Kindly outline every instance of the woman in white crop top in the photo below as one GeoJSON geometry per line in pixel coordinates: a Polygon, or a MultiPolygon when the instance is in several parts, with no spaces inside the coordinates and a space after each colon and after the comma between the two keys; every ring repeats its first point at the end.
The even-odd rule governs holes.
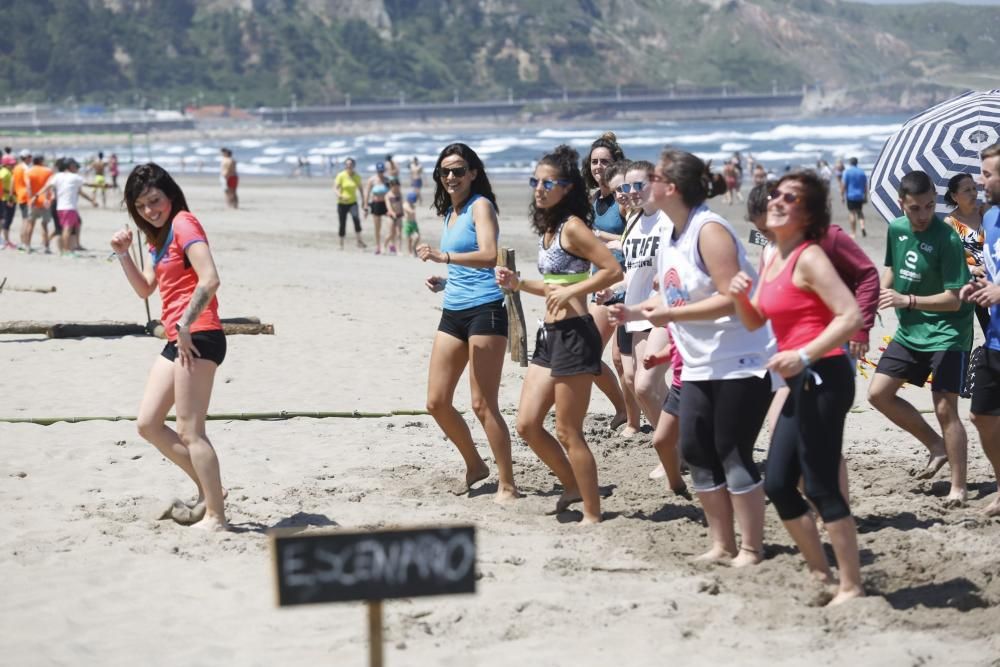
{"type": "Polygon", "coordinates": [[[706,514],[712,546],[700,560],[727,561],[736,566],[754,565],[762,559],[764,493],[752,450],[772,396],[764,364],[771,355],[766,330],[748,332],[735,316],[728,290],[732,278],[740,271],[754,273],[745,252],[726,221],[704,205],[707,198],[725,192],[725,183],[696,156],[682,151],[666,149],[652,175],[651,201],[674,222],[664,235],[659,252],[658,278],[661,294],[635,306],[614,306],[613,317],[620,322],[644,318],[656,326],[669,326],[683,363],[680,408],[680,442],[682,455],[691,470],[692,483],[706,514]],[[741,544],[737,546],[733,518],[740,524],[741,544]]]}

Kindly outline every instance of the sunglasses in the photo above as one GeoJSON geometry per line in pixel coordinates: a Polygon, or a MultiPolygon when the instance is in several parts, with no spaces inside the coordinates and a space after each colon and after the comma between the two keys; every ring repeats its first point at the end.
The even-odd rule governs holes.
{"type": "Polygon", "coordinates": [[[777,190],[770,191],[768,198],[769,202],[780,200],[789,205],[798,202],[801,198],[799,195],[789,192],[782,193],[777,190]]]}
{"type": "Polygon", "coordinates": [[[646,183],[642,181],[629,183],[623,183],[615,189],[622,194],[639,193],[644,189],[646,183]]]}
{"type": "Polygon", "coordinates": [[[546,179],[544,181],[534,177],[532,177],[528,179],[529,186],[533,189],[537,188],[540,183],[545,191],[551,191],[556,185],[565,186],[570,184],[570,181],[561,179],[555,181],[546,179]]]}
{"type": "Polygon", "coordinates": [[[464,177],[467,174],[469,169],[466,165],[461,167],[456,167],[452,168],[440,167],[435,170],[435,178],[442,179],[451,176],[458,178],[464,177]]]}

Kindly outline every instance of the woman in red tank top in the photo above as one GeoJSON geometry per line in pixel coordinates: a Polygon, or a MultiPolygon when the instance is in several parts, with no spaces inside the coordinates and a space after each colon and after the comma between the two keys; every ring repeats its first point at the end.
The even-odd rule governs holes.
{"type": "Polygon", "coordinates": [[[204,230],[196,218],[190,213],[182,191],[168,173],[154,163],[136,166],[125,183],[124,198],[129,214],[149,242],[150,260],[141,271],[129,255],[133,234],[128,227],[112,235],[111,244],[133,289],[141,299],[159,290],[163,305],[162,320],[168,341],[151,369],[137,419],[139,434],[188,475],[197,486],[198,498],[191,506],[176,500],[169,513],[176,521],[210,530],[225,530],[224,497],[217,455],[205,432],[205,424],[215,373],[226,354],[226,342],[219,318],[215,294],[219,286],[219,278],[204,230]],[[176,410],[176,430],[166,426],[165,419],[172,406],[176,410]]]}
{"type": "Polygon", "coordinates": [[[751,299],[751,279],[742,272],[734,276],[730,289],[740,319],[750,331],[771,322],[779,349],[767,366],[785,379],[790,391],[772,436],[766,471],[765,491],[804,557],[813,576],[831,586],[836,582],[829,568],[814,520],[797,486],[800,476],[804,479],[806,494],[824,521],[839,565],[839,584],[829,604],[838,604],[863,595],[855,524],[838,482],[844,423],[854,397],[854,373],[842,347],[863,324],[857,302],[816,240],[822,237],[830,223],[829,192],[824,182],[811,172],[792,173],[779,180],[768,200],[767,227],[773,234],[777,251],[760,275],[758,288],[751,299]]]}

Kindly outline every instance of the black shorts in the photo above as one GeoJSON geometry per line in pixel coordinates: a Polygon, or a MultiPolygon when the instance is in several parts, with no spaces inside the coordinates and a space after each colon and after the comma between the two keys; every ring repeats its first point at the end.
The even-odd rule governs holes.
{"type": "MultiPolygon", "coordinates": [[[[217,366],[221,365],[226,356],[227,348],[226,337],[222,330],[197,331],[191,334],[193,344],[199,354],[198,358],[215,362],[217,366]]],[[[172,362],[177,359],[178,353],[176,342],[170,340],[161,351],[161,356],[172,362]]]]}
{"type": "Polygon", "coordinates": [[[508,333],[508,316],[503,300],[498,300],[470,308],[457,310],[443,309],[438,331],[448,334],[463,341],[468,341],[469,337],[483,335],[495,335],[507,337],[508,333]]]}
{"type": "Polygon", "coordinates": [[[626,330],[626,326],[623,324],[617,327],[616,332],[616,341],[620,353],[627,356],[631,356],[633,348],[632,341],[632,333],[626,330]]]}
{"type": "Polygon", "coordinates": [[[541,325],[536,336],[536,343],[531,363],[549,369],[552,377],[561,377],[582,374],[600,375],[603,344],[600,333],[590,314],[541,325]]]}
{"type": "Polygon", "coordinates": [[[388,211],[386,203],[383,201],[375,201],[370,203],[369,210],[372,215],[376,215],[381,216],[386,215],[388,211]]]}
{"type": "Polygon", "coordinates": [[[17,208],[16,203],[11,202],[9,203],[0,203],[0,211],[2,211],[2,229],[7,230],[11,228],[17,208]]]}
{"type": "Polygon", "coordinates": [[[862,213],[864,204],[864,200],[859,200],[855,201],[851,200],[846,200],[846,207],[849,212],[862,213]]]}
{"type": "Polygon", "coordinates": [[[983,347],[982,354],[975,365],[975,376],[972,391],[972,398],[970,412],[979,415],[1000,416],[1000,351],[989,348],[983,347]]]}
{"type": "Polygon", "coordinates": [[[915,386],[923,387],[929,375],[933,374],[931,390],[937,392],[961,394],[964,387],[969,355],[967,351],[954,350],[925,352],[912,350],[894,340],[889,343],[876,368],[876,372],[898,379],[902,379],[915,386]]]}
{"type": "Polygon", "coordinates": [[[663,404],[662,411],[675,417],[679,417],[680,413],[680,407],[681,387],[671,384],[668,395],[663,404]]]}

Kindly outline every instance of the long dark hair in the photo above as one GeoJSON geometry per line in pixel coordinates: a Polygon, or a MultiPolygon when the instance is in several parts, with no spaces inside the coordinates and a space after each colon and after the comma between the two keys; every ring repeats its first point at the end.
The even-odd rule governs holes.
{"type": "Polygon", "coordinates": [[[724,177],[711,171],[710,163],[706,163],[696,156],[688,152],[667,147],[661,155],[660,166],[665,177],[677,187],[685,206],[692,209],[703,203],[706,199],[723,194],[727,189],[724,177]]]}
{"type": "Polygon", "coordinates": [[[612,163],[619,162],[625,160],[625,155],[623,150],[617,141],[617,138],[614,132],[608,131],[603,134],[596,140],[592,144],[586,156],[582,161],[581,171],[584,181],[588,188],[597,188],[598,184],[591,171],[590,160],[592,153],[599,148],[604,148],[610,151],[612,163]]]}
{"type": "Polygon", "coordinates": [[[440,175],[440,169],[443,159],[452,155],[457,155],[465,161],[469,169],[477,171],[477,175],[471,184],[470,196],[479,195],[489,199],[498,215],[499,209],[482,161],[473,149],[463,143],[454,143],[445,147],[441,152],[435,164],[432,174],[435,185],[435,192],[432,206],[439,216],[444,216],[452,205],[451,199],[444,187],[440,175]]]}
{"type": "Polygon", "coordinates": [[[943,198],[945,203],[953,207],[957,207],[958,205],[956,200],[954,199],[953,194],[957,193],[960,185],[966,178],[971,179],[975,182],[973,176],[968,173],[959,173],[950,178],[947,185],[947,190],[943,198]]]}
{"type": "Polygon", "coordinates": [[[829,193],[829,188],[824,180],[811,170],[802,170],[783,175],[771,189],[775,189],[783,183],[791,181],[799,184],[802,200],[802,208],[808,221],[804,231],[805,239],[815,241],[822,239],[826,234],[831,222],[831,211],[829,193]]]}
{"type": "Polygon", "coordinates": [[[569,190],[558,204],[551,208],[538,209],[533,197],[529,209],[532,227],[539,235],[554,231],[570,216],[575,216],[581,219],[588,227],[592,227],[594,212],[589,200],[588,193],[579,165],[579,153],[569,145],[560,145],[540,159],[538,165],[551,166],[557,170],[558,178],[570,182],[569,190]]]}
{"type": "Polygon", "coordinates": [[[174,217],[181,211],[189,211],[183,192],[166,170],[153,162],[136,166],[128,176],[124,189],[124,201],[130,217],[144,234],[148,242],[159,252],[163,247],[169,234],[174,217]],[[149,223],[140,215],[136,206],[136,200],[149,188],[160,189],[171,203],[171,210],[166,224],[158,228],[149,223]]]}

